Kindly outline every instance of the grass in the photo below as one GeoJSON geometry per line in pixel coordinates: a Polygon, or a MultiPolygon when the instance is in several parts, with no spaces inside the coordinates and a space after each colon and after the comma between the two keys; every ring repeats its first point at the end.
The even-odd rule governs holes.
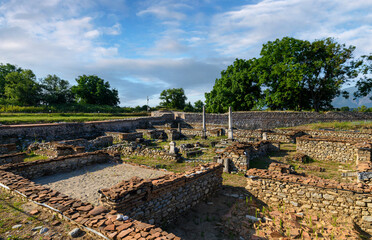
{"type": "Polygon", "coordinates": [[[233,174],[223,173],[222,178],[223,176],[223,185],[235,187],[242,187],[244,188],[247,184],[247,178],[245,178],[243,173],[233,174]]]}
{"type": "Polygon", "coordinates": [[[33,153],[31,153],[26,156],[28,157],[25,157],[24,162],[29,162],[39,160],[44,160],[48,159],[48,157],[40,155],[37,155],[33,153]]]}
{"type": "Polygon", "coordinates": [[[340,122],[334,121],[336,122],[325,122],[302,125],[294,128],[319,130],[320,129],[325,129],[344,130],[355,130],[368,129],[372,129],[372,121],[360,121],[344,122],[340,122]]]}
{"type": "Polygon", "coordinates": [[[196,167],[200,165],[199,163],[192,163],[188,162],[178,163],[174,161],[161,159],[162,158],[154,158],[150,157],[134,156],[136,157],[123,158],[123,161],[126,162],[140,164],[158,168],[165,169],[169,171],[177,173],[186,171],[191,170],[196,167]]]}
{"type": "Polygon", "coordinates": [[[135,114],[131,113],[0,113],[0,123],[5,125],[14,124],[37,123],[41,123],[64,122],[78,122],[93,121],[106,120],[121,119],[131,117],[141,116],[145,116],[148,114],[140,113],[135,114]]]}
{"type": "Polygon", "coordinates": [[[331,179],[336,180],[340,182],[349,182],[353,179],[355,180],[355,178],[350,179],[351,178],[344,178],[341,176],[342,170],[350,171],[354,171],[355,169],[355,162],[347,163],[336,162],[332,161],[327,161],[323,160],[321,161],[315,160],[309,163],[306,163],[307,166],[317,166],[325,169],[325,172],[322,172],[306,170],[298,169],[297,166],[298,163],[290,163],[296,167],[296,171],[300,173],[304,172],[304,173],[315,176],[325,179],[331,179]]]}

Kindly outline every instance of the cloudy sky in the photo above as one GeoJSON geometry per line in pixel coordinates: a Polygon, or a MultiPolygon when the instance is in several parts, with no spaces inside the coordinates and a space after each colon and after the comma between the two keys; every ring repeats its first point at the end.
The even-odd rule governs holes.
{"type": "Polygon", "coordinates": [[[94,74],[110,82],[111,86],[119,90],[121,106],[132,106],[146,104],[146,96],[150,96],[150,106],[158,105],[160,92],[168,88],[184,88],[188,98],[192,103],[199,99],[204,100],[204,93],[212,89],[215,79],[219,77],[221,71],[233,62],[235,58],[247,58],[257,57],[264,42],[287,36],[310,40],[333,37],[341,43],[357,46],[355,56],[372,52],[372,0],[265,0],[261,1],[201,0],[121,0],[78,0],[14,0],[8,1],[0,0],[0,62],[15,64],[23,68],[32,69],[39,79],[53,73],[75,85],[75,77],[84,74],[94,74]]]}

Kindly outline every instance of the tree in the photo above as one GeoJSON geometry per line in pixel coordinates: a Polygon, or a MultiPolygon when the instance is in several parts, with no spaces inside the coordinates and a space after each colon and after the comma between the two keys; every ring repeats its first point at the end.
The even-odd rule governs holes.
{"type": "Polygon", "coordinates": [[[194,108],[196,112],[202,112],[202,111],[204,104],[201,100],[199,100],[194,103],[194,108]]]}
{"type": "Polygon", "coordinates": [[[11,103],[19,105],[36,105],[40,103],[41,95],[40,93],[41,91],[40,85],[36,81],[36,77],[34,73],[30,70],[22,70],[21,72],[15,71],[7,74],[5,78],[6,83],[4,93],[5,96],[11,103]]]}
{"type": "Polygon", "coordinates": [[[190,101],[188,104],[186,104],[183,110],[185,112],[194,112],[195,110],[192,104],[191,103],[190,101]]]}
{"type": "Polygon", "coordinates": [[[209,112],[215,112],[215,113],[228,111],[230,105],[234,111],[244,110],[245,111],[250,110],[255,107],[256,102],[261,98],[261,90],[257,75],[257,64],[256,59],[246,60],[240,59],[236,59],[233,64],[227,67],[227,69],[222,71],[220,79],[216,79],[215,84],[211,92],[205,94],[206,101],[206,110],[209,112]]]}
{"type": "MultiPolygon", "coordinates": [[[[358,91],[354,92],[354,96],[355,98],[368,96],[367,95],[372,91],[372,76],[371,78],[372,70],[372,54],[368,55],[364,55],[359,63],[357,63],[359,68],[359,73],[363,74],[362,75],[362,78],[358,80],[356,84],[357,90],[358,91]]],[[[372,101],[372,96],[370,98],[372,101]]]]}
{"type": "Polygon", "coordinates": [[[40,80],[42,90],[42,94],[43,102],[49,105],[60,104],[72,103],[74,99],[71,90],[71,88],[68,81],[59,78],[58,76],[54,75],[49,75],[45,78],[40,80]]]}
{"type": "Polygon", "coordinates": [[[162,102],[160,102],[160,106],[172,109],[177,109],[181,110],[185,108],[187,98],[185,95],[183,88],[171,88],[173,89],[169,89],[163,90],[161,94],[160,95],[160,100],[162,100],[162,102]]]}
{"type": "Polygon", "coordinates": [[[261,84],[263,84],[266,88],[264,92],[265,94],[265,102],[266,106],[273,110],[294,109],[309,108],[310,104],[308,106],[304,106],[308,101],[308,99],[303,99],[302,92],[303,94],[304,80],[303,76],[304,70],[305,53],[309,46],[309,42],[287,37],[280,40],[278,39],[273,42],[270,41],[264,44],[260,54],[261,56],[258,60],[259,72],[258,76],[261,84]]]}
{"type": "Polygon", "coordinates": [[[87,75],[81,75],[76,80],[78,84],[77,86],[74,86],[70,89],[80,103],[92,104],[103,105],[116,106],[120,103],[118,95],[118,91],[115,89],[110,90],[110,84],[97,76],[93,75],[85,76],[87,75]]]}
{"type": "Polygon", "coordinates": [[[19,68],[16,66],[8,63],[4,65],[5,64],[0,63],[0,97],[4,97],[5,90],[5,86],[6,82],[5,78],[8,74],[12,72],[16,72],[20,73],[22,70],[23,69],[19,68]]]}
{"type": "Polygon", "coordinates": [[[289,109],[293,110],[312,109],[316,111],[330,109],[332,100],[341,94],[341,86],[352,78],[356,77],[357,73],[355,67],[352,63],[354,46],[347,46],[337,43],[333,38],[328,38],[312,42],[287,37],[264,44],[260,55],[259,64],[259,74],[260,82],[267,88],[265,91],[265,101],[268,107],[272,109],[289,109]]]}

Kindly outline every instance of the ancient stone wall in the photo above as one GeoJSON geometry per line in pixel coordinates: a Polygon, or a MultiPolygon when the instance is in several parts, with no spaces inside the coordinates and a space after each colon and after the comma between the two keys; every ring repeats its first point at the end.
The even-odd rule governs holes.
{"type": "Polygon", "coordinates": [[[51,158],[55,158],[60,156],[64,156],[82,153],[86,151],[92,151],[99,150],[108,146],[112,145],[113,141],[113,137],[109,136],[101,136],[91,140],[83,139],[79,139],[69,140],[54,142],[36,142],[29,145],[27,151],[30,152],[34,152],[35,154],[45,156],[51,158]]]}
{"type": "Polygon", "coordinates": [[[225,169],[225,171],[246,171],[249,169],[250,161],[261,156],[266,156],[269,152],[278,151],[280,150],[280,144],[276,142],[264,141],[253,143],[242,143],[236,142],[229,146],[223,149],[217,149],[216,152],[218,155],[218,159],[214,159],[218,162],[223,163],[226,161],[228,162],[228,169],[225,169]]]}
{"type": "Polygon", "coordinates": [[[29,162],[23,162],[15,164],[9,164],[0,166],[0,170],[12,172],[15,174],[20,175],[26,178],[31,179],[62,172],[67,172],[90,164],[108,162],[115,159],[107,153],[102,151],[97,151],[95,152],[83,153],[79,154],[59,157],[46,160],[40,160],[29,162]]]}
{"type": "MultiPolygon", "coordinates": [[[[280,127],[289,127],[318,122],[343,121],[372,120],[372,113],[346,112],[330,112],[322,113],[312,112],[268,111],[250,111],[246,112],[233,112],[233,127],[244,129],[270,129],[280,127]]],[[[176,119],[182,120],[188,123],[202,123],[202,113],[195,113],[173,112],[176,119]]],[[[228,122],[228,114],[207,114],[206,119],[206,124],[227,126],[228,122]]]]}
{"type": "Polygon", "coordinates": [[[17,148],[16,144],[12,143],[8,144],[0,144],[0,155],[3,154],[8,154],[17,152],[17,148]]]}
{"type": "Polygon", "coordinates": [[[130,218],[118,217],[117,211],[110,210],[102,206],[97,206],[75,199],[44,186],[36,184],[28,179],[10,172],[0,170],[0,188],[5,190],[16,196],[32,202],[42,207],[47,211],[66,221],[68,221],[81,229],[91,235],[93,239],[138,239],[142,237],[149,239],[159,239],[180,240],[180,238],[171,233],[165,231],[158,227],[139,221],[130,218]]]}
{"type": "Polygon", "coordinates": [[[127,141],[134,141],[138,138],[142,138],[143,137],[143,133],[131,132],[131,133],[113,132],[105,132],[105,135],[113,137],[114,141],[118,142],[127,141]]]}
{"type": "Polygon", "coordinates": [[[321,160],[327,160],[341,162],[351,162],[356,160],[357,154],[358,144],[360,140],[356,141],[355,139],[350,139],[328,138],[323,137],[321,138],[312,138],[308,136],[303,136],[296,139],[296,147],[297,151],[305,154],[314,159],[321,160]]]}
{"type": "Polygon", "coordinates": [[[176,174],[170,174],[154,179],[145,179],[134,178],[128,181],[124,181],[108,189],[104,189],[100,190],[102,195],[100,200],[105,207],[116,210],[121,213],[126,214],[136,219],[151,223],[162,224],[169,223],[179,215],[214,193],[218,188],[222,186],[222,165],[218,164],[206,164],[189,172],[176,174]]]}
{"type": "Polygon", "coordinates": [[[116,153],[120,153],[122,156],[127,157],[136,157],[138,156],[143,157],[156,158],[160,158],[166,160],[171,160],[178,161],[180,158],[180,156],[175,154],[169,154],[169,152],[165,150],[157,148],[142,147],[134,146],[129,146],[126,144],[117,144],[106,148],[106,151],[113,154],[116,153]]]}
{"type": "Polygon", "coordinates": [[[279,134],[293,134],[293,132],[296,132],[301,131],[305,133],[314,137],[322,137],[341,138],[351,138],[353,139],[372,140],[372,135],[371,133],[352,131],[339,131],[323,130],[319,130],[299,129],[273,129],[273,131],[279,134]]]}
{"type": "Polygon", "coordinates": [[[372,186],[361,184],[341,183],[331,180],[326,180],[314,177],[306,177],[297,175],[273,172],[265,170],[251,169],[246,174],[256,177],[249,177],[246,188],[249,192],[262,201],[270,206],[278,206],[278,204],[286,204],[304,210],[315,211],[320,214],[327,214],[339,216],[349,217],[365,231],[372,234],[372,186]]]}
{"type": "Polygon", "coordinates": [[[43,140],[47,141],[83,138],[90,138],[104,135],[104,132],[113,131],[124,132],[138,128],[146,128],[158,124],[164,124],[173,120],[173,115],[166,115],[159,117],[148,117],[130,118],[117,120],[103,121],[98,121],[79,123],[59,123],[37,124],[13,125],[4,125],[0,126],[0,143],[4,143],[4,144],[17,142],[27,144],[27,145],[36,140],[40,141],[43,140]]]}
{"type": "Polygon", "coordinates": [[[23,162],[24,158],[26,157],[26,153],[11,153],[13,154],[8,154],[0,155],[0,165],[8,164],[13,163],[18,163],[23,162]]]}

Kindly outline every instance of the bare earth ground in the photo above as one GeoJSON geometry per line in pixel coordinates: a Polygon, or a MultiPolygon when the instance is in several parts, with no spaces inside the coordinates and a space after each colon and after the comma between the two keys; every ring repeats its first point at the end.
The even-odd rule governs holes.
{"type": "Polygon", "coordinates": [[[51,188],[74,198],[79,199],[85,202],[89,202],[95,205],[99,205],[99,195],[98,190],[104,188],[108,188],[124,180],[128,180],[135,176],[146,179],[147,178],[153,178],[165,175],[167,172],[143,168],[127,164],[106,163],[104,164],[97,164],[88,166],[69,172],[47,176],[32,180],[36,183],[46,185],[51,188]]]}

